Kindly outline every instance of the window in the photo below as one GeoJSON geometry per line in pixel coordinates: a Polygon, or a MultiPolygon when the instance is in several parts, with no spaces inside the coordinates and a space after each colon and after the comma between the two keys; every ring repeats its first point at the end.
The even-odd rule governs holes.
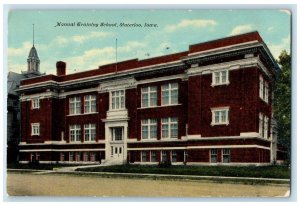
{"type": "Polygon", "coordinates": [[[111,92],[111,99],[112,97],[111,105],[111,109],[113,110],[120,109],[124,109],[125,107],[125,91],[123,90],[119,90],[121,91],[115,91],[111,92]]]}
{"type": "Polygon", "coordinates": [[[75,161],[81,161],[81,152],[76,152],[75,161]]]}
{"type": "Polygon", "coordinates": [[[80,125],[70,125],[70,141],[72,142],[76,142],[77,140],[77,142],[81,141],[81,129],[80,125]]]}
{"type": "Polygon", "coordinates": [[[157,120],[155,119],[145,119],[141,121],[142,137],[142,139],[156,139],[157,137],[157,120]]]}
{"type": "Polygon", "coordinates": [[[263,137],[263,133],[264,123],[264,118],[262,113],[259,113],[259,134],[262,138],[263,137]]]}
{"type": "Polygon", "coordinates": [[[263,136],[266,140],[268,137],[268,117],[266,116],[264,116],[264,134],[263,136]]]}
{"type": "Polygon", "coordinates": [[[85,124],[84,127],[84,140],[87,141],[95,141],[96,139],[96,125],[94,124],[85,124]]]}
{"type": "Polygon", "coordinates": [[[88,152],[83,152],[83,161],[85,161],[85,162],[89,160],[88,158],[89,154],[88,152]]]}
{"type": "Polygon", "coordinates": [[[80,114],[81,112],[81,101],[80,97],[73,97],[69,99],[69,114],[73,115],[74,114],[80,114]]]}
{"type": "Polygon", "coordinates": [[[162,101],[161,105],[171,105],[178,104],[178,83],[170,83],[168,84],[162,85],[162,101]]]}
{"type": "Polygon", "coordinates": [[[157,151],[151,151],[151,162],[157,162],[157,151]]]}
{"type": "Polygon", "coordinates": [[[112,128],[112,137],[113,139],[111,140],[116,141],[121,141],[123,138],[123,128],[121,127],[114,127],[116,128],[112,128]]]}
{"type": "Polygon", "coordinates": [[[260,137],[267,139],[268,138],[269,122],[269,118],[265,115],[264,115],[261,113],[259,113],[259,133],[260,137]]]}
{"type": "Polygon", "coordinates": [[[268,99],[269,95],[269,86],[267,82],[265,80],[265,84],[264,87],[265,85],[264,99],[267,104],[269,99],[269,97],[268,99]]]}
{"type": "Polygon", "coordinates": [[[162,153],[161,158],[162,163],[163,162],[167,161],[167,151],[163,151],[160,153],[162,153]]]}
{"type": "Polygon", "coordinates": [[[65,161],[65,156],[64,152],[61,152],[60,155],[60,161],[65,161]]]}
{"type": "Polygon", "coordinates": [[[149,86],[151,87],[145,87],[141,89],[141,107],[143,108],[148,107],[152,107],[157,106],[157,87],[153,86],[149,86]]]}
{"type": "Polygon", "coordinates": [[[223,158],[223,163],[229,163],[230,161],[230,149],[226,148],[225,147],[222,151],[222,155],[223,157],[222,160],[223,158]]]}
{"type": "Polygon", "coordinates": [[[213,163],[217,163],[217,149],[211,149],[210,152],[210,162],[213,163]]]}
{"type": "Polygon", "coordinates": [[[74,161],[74,152],[70,152],[69,155],[69,161],[74,161]]]}
{"type": "Polygon", "coordinates": [[[178,136],[178,119],[176,118],[163,118],[161,121],[161,134],[162,138],[177,138],[178,136]]]}
{"type": "Polygon", "coordinates": [[[141,160],[142,162],[146,162],[147,160],[147,152],[146,151],[142,151],[142,155],[141,153],[142,159],[141,160]]]}
{"type": "Polygon", "coordinates": [[[94,152],[90,152],[90,161],[95,161],[95,153],[94,152]]]}
{"type": "Polygon", "coordinates": [[[36,99],[32,99],[32,109],[39,109],[40,107],[40,99],[38,98],[34,98],[36,99]]]}
{"type": "Polygon", "coordinates": [[[228,72],[228,70],[222,70],[224,71],[219,71],[213,72],[212,79],[212,86],[219,85],[229,84],[229,80],[228,75],[229,77],[228,72]]]}
{"type": "Polygon", "coordinates": [[[176,151],[172,151],[171,156],[172,154],[171,158],[172,156],[172,162],[177,162],[177,152],[176,151]]]}
{"type": "Polygon", "coordinates": [[[32,123],[31,126],[31,133],[32,137],[34,135],[40,135],[40,124],[38,123],[32,123]]]}
{"type": "Polygon", "coordinates": [[[91,113],[96,112],[96,95],[86,95],[84,98],[84,113],[91,113]]]}
{"type": "Polygon", "coordinates": [[[212,121],[211,125],[221,125],[225,124],[228,125],[229,123],[229,107],[225,107],[227,108],[213,108],[211,109],[212,113],[212,121]]]}
{"type": "Polygon", "coordinates": [[[259,97],[267,103],[269,102],[269,86],[268,82],[264,80],[262,76],[260,76],[259,81],[259,97]]]}

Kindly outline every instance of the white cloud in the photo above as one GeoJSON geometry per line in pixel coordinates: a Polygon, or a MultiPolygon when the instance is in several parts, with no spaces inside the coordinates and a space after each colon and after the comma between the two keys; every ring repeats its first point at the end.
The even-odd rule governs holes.
{"type": "Polygon", "coordinates": [[[100,38],[100,39],[108,37],[112,35],[114,33],[108,32],[92,32],[87,35],[76,35],[71,37],[71,40],[75,42],[82,43],[85,41],[95,38],[100,38]]]}
{"type": "Polygon", "coordinates": [[[282,9],[284,10],[281,10],[279,11],[285,13],[290,16],[291,15],[291,11],[286,9],[282,9]]]}
{"type": "MultiPolygon", "coordinates": [[[[98,68],[99,66],[115,62],[116,56],[116,48],[114,47],[106,47],[102,48],[96,48],[85,51],[84,52],[83,54],[65,59],[64,61],[66,61],[68,66],[67,71],[69,73],[73,73],[75,72],[89,70],[98,68]]],[[[141,42],[135,41],[131,41],[129,42],[128,42],[124,45],[118,47],[118,56],[120,57],[117,61],[121,61],[125,59],[136,58],[136,53],[133,52],[135,52],[142,48],[146,47],[146,44],[141,42]],[[120,58],[123,57],[122,59],[120,58]]]]}
{"type": "Polygon", "coordinates": [[[290,52],[290,44],[291,38],[290,40],[290,35],[287,36],[281,40],[281,42],[277,44],[270,44],[269,42],[268,46],[275,59],[278,59],[279,55],[280,55],[281,51],[286,50],[289,54],[290,52]]]}
{"type": "Polygon", "coordinates": [[[8,48],[8,56],[24,56],[25,58],[27,57],[32,46],[32,43],[27,41],[25,42],[23,42],[22,47],[18,48],[8,48]]]}
{"type": "Polygon", "coordinates": [[[14,64],[10,62],[8,62],[8,70],[11,71],[18,73],[21,73],[21,71],[26,71],[27,69],[27,65],[26,63],[22,64],[14,64]]]}
{"type": "Polygon", "coordinates": [[[183,19],[185,20],[181,20],[178,24],[171,25],[167,25],[164,30],[167,32],[173,32],[179,29],[185,28],[188,27],[201,28],[209,26],[214,26],[218,23],[214,20],[208,19],[196,19],[192,20],[188,19],[183,19]]]}
{"type": "Polygon", "coordinates": [[[229,35],[229,36],[233,35],[237,35],[243,33],[248,32],[253,30],[253,25],[251,24],[246,24],[244,25],[239,25],[233,28],[233,29],[229,35]]]}
{"type": "Polygon", "coordinates": [[[268,29],[267,29],[269,32],[273,31],[274,27],[268,27],[268,29]]]}
{"type": "Polygon", "coordinates": [[[76,43],[82,43],[89,40],[97,38],[102,39],[113,35],[113,33],[111,32],[91,32],[85,35],[76,35],[69,37],[57,36],[52,43],[55,44],[59,44],[76,43]]]}

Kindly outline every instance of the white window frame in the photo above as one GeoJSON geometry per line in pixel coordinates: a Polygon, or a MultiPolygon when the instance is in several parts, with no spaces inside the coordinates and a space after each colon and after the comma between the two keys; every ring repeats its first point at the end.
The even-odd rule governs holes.
{"type": "Polygon", "coordinates": [[[141,108],[143,108],[156,107],[157,105],[157,86],[149,86],[145,87],[142,87],[141,90],[141,108]],[[143,96],[146,95],[147,98],[144,100],[143,96]],[[152,95],[156,96],[154,97],[156,98],[152,98],[152,95]],[[153,99],[155,100],[152,100],[153,99]]]}
{"type": "Polygon", "coordinates": [[[264,131],[264,115],[261,113],[259,113],[259,133],[260,137],[263,137],[264,131]]]}
{"type": "Polygon", "coordinates": [[[264,93],[264,100],[267,104],[269,101],[269,85],[267,81],[265,81],[264,88],[265,92],[264,93]]]}
{"type": "Polygon", "coordinates": [[[231,162],[231,154],[230,156],[231,153],[229,148],[223,148],[222,151],[222,163],[225,163],[224,160],[224,155],[228,155],[229,157],[229,161],[227,162],[226,163],[227,164],[231,162]],[[228,151],[228,153],[226,152],[225,154],[225,151],[228,151]]]}
{"type": "Polygon", "coordinates": [[[87,124],[84,124],[84,141],[87,142],[91,142],[96,141],[96,124],[92,124],[91,123],[87,124]]]}
{"type": "Polygon", "coordinates": [[[269,118],[265,115],[261,113],[259,113],[259,136],[262,138],[266,139],[270,138],[268,137],[269,127],[269,118]]]}
{"type": "Polygon", "coordinates": [[[216,148],[212,148],[211,150],[210,148],[210,163],[217,163],[218,161],[218,150],[216,148]],[[212,162],[212,157],[213,155],[216,156],[216,162],[212,162]],[[213,152],[214,150],[215,152],[216,153],[213,152]]]}
{"type": "Polygon", "coordinates": [[[97,112],[96,105],[96,95],[87,95],[85,96],[84,97],[84,112],[85,114],[90,113],[95,113],[97,112]]]}
{"type": "Polygon", "coordinates": [[[147,151],[141,151],[141,162],[147,162],[147,151]],[[143,161],[143,156],[144,158],[143,154],[145,154],[145,161],[143,161]]]}
{"type": "Polygon", "coordinates": [[[151,150],[150,153],[150,162],[154,162],[158,162],[158,155],[156,150],[151,150]],[[155,154],[156,159],[157,160],[153,161],[152,156],[152,154],[155,154]]]}
{"type": "Polygon", "coordinates": [[[178,105],[179,103],[179,85],[176,81],[175,83],[171,83],[165,84],[161,86],[161,105],[163,106],[174,105],[178,105]],[[172,92],[176,92],[176,101],[174,102],[172,102],[172,92]],[[167,94],[166,98],[168,99],[167,102],[164,102],[163,93],[166,92],[167,92],[167,94]]]}
{"type": "Polygon", "coordinates": [[[260,74],[259,81],[259,96],[263,101],[264,99],[264,80],[262,76],[260,74]]]}
{"type": "Polygon", "coordinates": [[[212,116],[212,120],[211,124],[212,126],[217,125],[229,125],[229,109],[231,108],[227,107],[218,107],[216,108],[211,108],[212,116]],[[225,112],[225,121],[222,121],[222,116],[220,116],[220,121],[218,122],[216,122],[216,115],[222,115],[223,112],[225,112]]]}
{"type": "Polygon", "coordinates": [[[166,118],[162,118],[161,121],[161,139],[173,139],[178,138],[179,134],[178,136],[178,118],[176,117],[170,117],[166,118]],[[168,135],[167,137],[163,136],[163,126],[166,125],[167,125],[167,131],[168,135]],[[173,126],[175,125],[177,126],[176,129],[177,136],[172,136],[172,126],[173,126]]]}
{"type": "Polygon", "coordinates": [[[172,162],[179,162],[178,161],[178,155],[176,150],[172,150],[170,156],[171,154],[171,159],[170,157],[171,161],[172,162]],[[176,159],[175,161],[174,160],[174,155],[176,159]]]}
{"type": "Polygon", "coordinates": [[[228,69],[224,70],[220,70],[212,72],[212,84],[210,85],[214,86],[223,85],[228,85],[230,83],[229,80],[229,73],[228,69]],[[226,76],[225,75],[225,79],[223,82],[223,77],[222,79],[224,72],[226,76]],[[219,82],[216,81],[217,77],[219,78],[219,82]]]}
{"type": "Polygon", "coordinates": [[[111,91],[110,94],[110,110],[120,110],[125,109],[125,90],[123,89],[124,90],[119,90],[111,91]]]}
{"type": "Polygon", "coordinates": [[[161,153],[161,162],[164,161],[168,161],[168,157],[167,152],[166,150],[162,150],[161,153]],[[167,159],[163,160],[163,156],[165,153],[165,158],[167,159]]]}
{"type": "Polygon", "coordinates": [[[70,115],[74,115],[81,114],[81,97],[77,96],[78,97],[70,97],[69,100],[69,113],[70,115]]]}
{"type": "Polygon", "coordinates": [[[260,75],[259,80],[259,97],[264,101],[267,103],[269,103],[269,83],[265,80],[264,79],[262,75],[260,75]]]}
{"type": "Polygon", "coordinates": [[[74,125],[70,125],[69,128],[69,138],[70,142],[81,142],[82,135],[81,134],[81,125],[75,124],[74,125]],[[74,135],[74,139],[72,141],[72,135],[74,135]],[[73,132],[74,130],[74,134],[73,132]]]}
{"type": "Polygon", "coordinates": [[[32,100],[32,109],[39,109],[40,107],[40,99],[39,98],[35,98],[33,99],[32,100]]]}
{"type": "Polygon", "coordinates": [[[269,119],[267,116],[264,116],[264,129],[263,138],[268,139],[268,135],[269,121],[268,123],[269,119]]]}
{"type": "Polygon", "coordinates": [[[31,123],[31,136],[39,136],[40,134],[40,123],[31,123]]]}
{"type": "Polygon", "coordinates": [[[157,119],[144,119],[142,120],[141,121],[141,139],[144,140],[153,139],[157,139],[157,119]],[[147,137],[143,137],[143,133],[145,127],[147,132],[147,137]],[[156,134],[154,138],[154,136],[152,136],[153,129],[152,131],[153,127],[155,127],[156,134]]]}

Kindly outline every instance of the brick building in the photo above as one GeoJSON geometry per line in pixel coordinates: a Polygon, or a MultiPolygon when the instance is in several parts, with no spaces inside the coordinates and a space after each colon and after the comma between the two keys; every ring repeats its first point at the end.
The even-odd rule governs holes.
{"type": "Polygon", "coordinates": [[[257,31],[193,45],[190,45],[188,51],[142,60],[134,59],[102,66],[97,69],[66,75],[66,62],[57,62],[57,75],[46,75],[22,81],[19,91],[21,98],[21,123],[20,162],[24,163],[37,160],[41,163],[93,163],[105,160],[116,164],[125,162],[151,164],[169,160],[174,164],[226,164],[230,165],[251,164],[268,164],[276,158],[276,142],[271,128],[272,108],[272,81],[279,68],[266,45],[257,31]]]}

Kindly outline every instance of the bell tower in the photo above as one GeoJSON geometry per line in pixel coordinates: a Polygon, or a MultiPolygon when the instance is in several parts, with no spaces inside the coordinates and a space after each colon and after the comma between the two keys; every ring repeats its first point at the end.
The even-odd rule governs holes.
{"type": "Polygon", "coordinates": [[[39,68],[40,64],[40,61],[38,56],[37,51],[34,45],[34,23],[33,26],[33,45],[31,49],[27,60],[28,66],[27,72],[30,73],[40,73],[39,69],[41,68],[39,68]]]}

